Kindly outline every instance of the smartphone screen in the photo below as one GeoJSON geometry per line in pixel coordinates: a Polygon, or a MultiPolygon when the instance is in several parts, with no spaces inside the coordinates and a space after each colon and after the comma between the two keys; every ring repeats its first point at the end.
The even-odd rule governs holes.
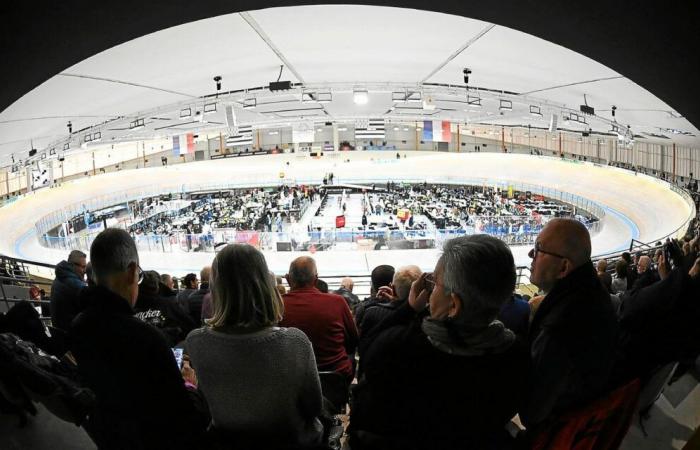
{"type": "Polygon", "coordinates": [[[173,353],[179,369],[181,370],[182,369],[183,361],[183,349],[177,348],[172,348],[173,353]]]}

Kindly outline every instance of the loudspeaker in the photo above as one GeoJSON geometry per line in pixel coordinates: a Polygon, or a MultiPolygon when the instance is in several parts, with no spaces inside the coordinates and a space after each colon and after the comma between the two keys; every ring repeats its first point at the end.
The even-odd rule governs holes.
{"type": "Polygon", "coordinates": [[[35,155],[36,155],[37,151],[36,149],[31,149],[29,152],[29,157],[31,157],[35,155]]]}
{"type": "Polygon", "coordinates": [[[226,122],[229,130],[229,134],[234,135],[232,134],[237,134],[238,130],[236,117],[232,106],[228,104],[225,108],[226,122]]]}
{"type": "Polygon", "coordinates": [[[550,120],[549,128],[548,130],[549,132],[553,132],[556,131],[557,127],[557,119],[558,119],[557,115],[552,114],[550,120]]]}

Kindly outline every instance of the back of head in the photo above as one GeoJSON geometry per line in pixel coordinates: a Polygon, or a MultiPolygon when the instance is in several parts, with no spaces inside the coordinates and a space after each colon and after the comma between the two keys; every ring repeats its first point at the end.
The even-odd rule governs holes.
{"type": "Polygon", "coordinates": [[[565,218],[557,218],[550,221],[546,226],[551,234],[553,242],[556,242],[556,248],[570,260],[575,268],[579,267],[590,261],[592,249],[590,235],[584,224],[577,220],[565,218]]]}
{"type": "Polygon", "coordinates": [[[618,278],[623,279],[627,277],[628,263],[624,260],[622,259],[618,261],[617,262],[615,266],[615,270],[617,277],[618,278]]]}
{"type": "Polygon", "coordinates": [[[447,294],[455,293],[461,301],[463,308],[455,321],[459,323],[485,326],[496,317],[503,303],[511,297],[516,285],[516,272],[513,256],[508,246],[500,240],[487,235],[472,235],[449,240],[445,243],[441,257],[444,289],[447,294]]]}
{"type": "Polygon", "coordinates": [[[314,287],[317,279],[317,270],[315,260],[310,257],[303,256],[295,259],[290,265],[288,276],[288,280],[291,289],[314,287]]]}
{"type": "Polygon", "coordinates": [[[621,254],[621,258],[629,265],[633,264],[632,263],[632,260],[631,255],[629,252],[624,252],[621,254]]]}
{"type": "Polygon", "coordinates": [[[171,284],[173,280],[171,275],[167,274],[161,274],[160,277],[160,282],[169,287],[170,287],[171,284]]]}
{"type": "Polygon", "coordinates": [[[407,299],[413,282],[415,281],[421,276],[422,272],[418,266],[412,265],[404,266],[398,269],[394,275],[392,283],[398,300],[402,301],[407,299]]]}
{"type": "Polygon", "coordinates": [[[600,272],[605,272],[607,268],[607,261],[604,259],[602,259],[597,262],[596,267],[599,273],[600,272]]]}
{"type": "Polygon", "coordinates": [[[210,280],[211,268],[211,266],[206,266],[201,269],[200,274],[200,283],[205,284],[209,284],[210,280]]]}
{"type": "Polygon", "coordinates": [[[138,264],[139,261],[137,249],[134,241],[130,235],[124,230],[113,228],[109,228],[99,233],[93,242],[90,249],[90,258],[92,265],[93,274],[96,284],[102,285],[110,275],[127,271],[130,264],[138,264]]]}
{"type": "Polygon", "coordinates": [[[344,288],[351,292],[352,292],[354,285],[354,281],[349,277],[344,277],[341,281],[340,285],[344,288]]]}
{"type": "Polygon", "coordinates": [[[382,286],[388,286],[392,283],[395,271],[394,267],[389,265],[379,265],[372,270],[371,277],[372,290],[375,292],[382,286]]]}
{"type": "Polygon", "coordinates": [[[188,273],[183,279],[183,288],[185,289],[189,289],[196,288],[196,283],[197,275],[193,273],[188,273]]]}
{"type": "Polygon", "coordinates": [[[213,316],[206,322],[213,327],[235,327],[252,329],[275,325],[281,320],[283,312],[282,301],[271,277],[263,254],[252,246],[245,244],[229,244],[215,256],[211,269],[211,285],[213,316]]]}
{"type": "Polygon", "coordinates": [[[327,293],[329,292],[329,288],[327,283],[324,281],[320,279],[317,279],[316,282],[316,287],[319,291],[323,293],[327,293]]]}
{"type": "Polygon", "coordinates": [[[157,272],[153,271],[145,271],[144,276],[142,281],[139,285],[139,296],[157,296],[159,291],[159,286],[160,278],[157,272]]]}
{"type": "Polygon", "coordinates": [[[67,261],[73,264],[77,264],[81,262],[83,258],[84,259],[85,259],[87,255],[83,252],[79,250],[72,250],[69,255],[67,259],[67,261]]]}

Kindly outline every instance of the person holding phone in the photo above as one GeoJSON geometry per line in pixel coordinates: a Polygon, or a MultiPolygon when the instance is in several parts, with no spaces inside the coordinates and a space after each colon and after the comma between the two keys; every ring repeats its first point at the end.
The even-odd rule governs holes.
{"type": "Polygon", "coordinates": [[[407,300],[369,332],[368,345],[362,357],[363,375],[353,392],[350,425],[350,444],[353,449],[434,449],[497,448],[505,425],[515,413],[523,395],[521,384],[513,381],[513,374],[528,373],[528,349],[516,340],[514,333],[506,328],[496,318],[502,304],[513,294],[516,278],[514,261],[511,251],[501,240],[485,235],[471,235],[447,241],[433,273],[425,273],[412,283],[407,300]]]}

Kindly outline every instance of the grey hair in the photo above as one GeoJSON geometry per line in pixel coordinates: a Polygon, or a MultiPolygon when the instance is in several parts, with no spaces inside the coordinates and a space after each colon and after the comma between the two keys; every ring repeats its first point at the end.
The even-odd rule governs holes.
{"type": "Polygon", "coordinates": [[[400,268],[395,272],[392,283],[398,299],[402,301],[407,299],[413,282],[420,278],[422,272],[418,266],[414,265],[408,265],[400,268]]]}
{"type": "Polygon", "coordinates": [[[454,293],[462,302],[461,314],[453,320],[464,324],[484,325],[491,322],[497,315],[502,305],[514,292],[516,281],[516,274],[513,256],[508,246],[500,240],[490,236],[481,234],[461,237],[449,240],[445,243],[440,261],[443,271],[442,281],[446,295],[454,293]]]}
{"type": "Polygon", "coordinates": [[[138,264],[139,260],[137,249],[133,239],[125,230],[113,228],[109,228],[99,233],[93,242],[90,249],[90,259],[92,264],[93,276],[96,283],[99,284],[103,282],[104,278],[114,273],[125,272],[131,263],[138,264]]]}
{"type": "Polygon", "coordinates": [[[76,263],[80,262],[80,260],[87,257],[87,255],[83,252],[79,250],[72,250],[69,255],[67,261],[71,263],[76,263]]]}
{"type": "Polygon", "coordinates": [[[211,285],[213,313],[212,318],[207,320],[207,324],[213,327],[235,326],[245,328],[257,328],[276,325],[282,318],[284,309],[281,297],[275,286],[275,280],[269,271],[263,254],[252,246],[245,244],[230,244],[219,251],[213,261],[211,268],[211,285]]]}

